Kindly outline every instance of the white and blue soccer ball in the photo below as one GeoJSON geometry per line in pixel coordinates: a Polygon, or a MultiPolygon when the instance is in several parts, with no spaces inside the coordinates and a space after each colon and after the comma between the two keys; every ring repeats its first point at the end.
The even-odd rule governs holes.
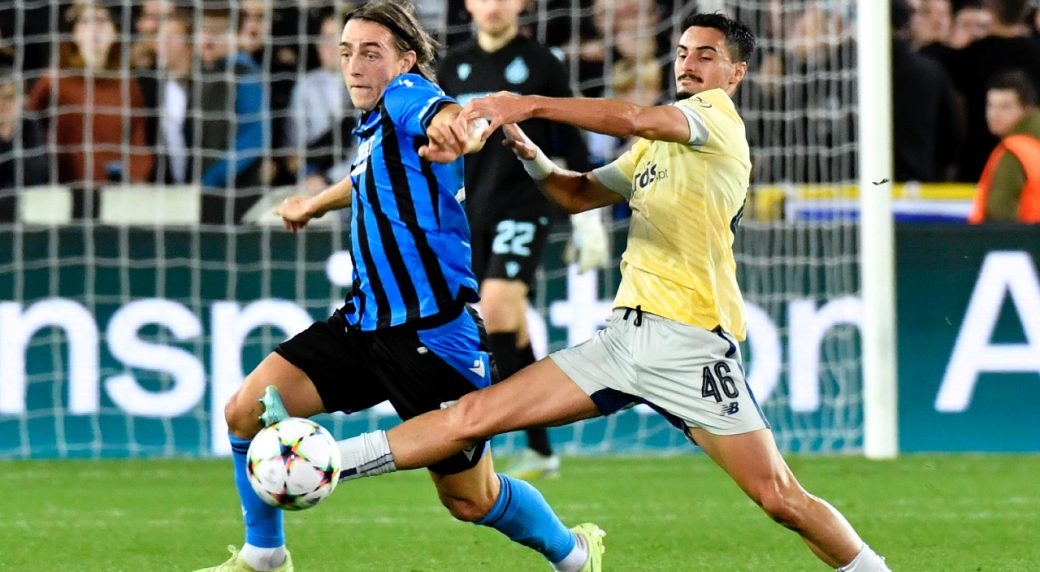
{"type": "Polygon", "coordinates": [[[341,466],[340,454],[334,438],[325,428],[309,419],[290,417],[261,430],[251,442],[247,455],[247,475],[252,488],[265,503],[286,510],[300,510],[312,507],[330,495],[338,483],[341,466]]]}

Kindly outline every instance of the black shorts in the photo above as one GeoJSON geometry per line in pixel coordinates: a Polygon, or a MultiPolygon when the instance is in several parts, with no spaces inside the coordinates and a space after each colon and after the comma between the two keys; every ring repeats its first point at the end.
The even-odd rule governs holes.
{"type": "Polygon", "coordinates": [[[473,257],[473,269],[479,281],[491,278],[522,281],[531,288],[551,227],[551,217],[545,213],[545,207],[540,205],[535,208],[510,210],[508,216],[484,219],[478,216],[471,218],[471,242],[473,257]]]}
{"type": "MultiPolygon", "coordinates": [[[[403,420],[440,408],[444,405],[497,380],[497,373],[488,351],[483,324],[476,312],[467,307],[456,318],[436,327],[420,330],[397,328],[375,332],[364,332],[348,326],[341,310],[337,310],[328,320],[312,324],[309,328],[279,345],[275,351],[288,361],[305,372],[313,382],[327,412],[339,411],[350,413],[364,410],[388,399],[403,420]]],[[[442,474],[455,474],[476,466],[483,453],[486,443],[480,442],[473,449],[431,465],[429,470],[442,474]]]]}

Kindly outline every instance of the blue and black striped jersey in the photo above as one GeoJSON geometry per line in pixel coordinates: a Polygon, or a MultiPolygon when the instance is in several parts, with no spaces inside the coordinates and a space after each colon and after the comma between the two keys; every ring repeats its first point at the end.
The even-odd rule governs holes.
{"type": "Polygon", "coordinates": [[[349,323],[367,331],[403,325],[420,319],[438,316],[443,310],[458,309],[460,303],[477,301],[477,282],[471,268],[471,253],[469,229],[462,205],[456,197],[463,188],[461,158],[451,164],[432,163],[418,156],[418,148],[426,142],[425,132],[429,122],[443,104],[454,102],[440,88],[420,75],[404,74],[390,82],[376,108],[364,115],[354,131],[358,144],[358,153],[352,164],[352,252],[354,261],[353,308],[347,316],[349,323]]]}

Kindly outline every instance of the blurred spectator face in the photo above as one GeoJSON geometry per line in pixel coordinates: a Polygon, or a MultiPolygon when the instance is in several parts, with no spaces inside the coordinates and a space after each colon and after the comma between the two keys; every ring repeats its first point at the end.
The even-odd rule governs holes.
{"type": "Polygon", "coordinates": [[[140,14],[134,24],[136,34],[131,53],[131,62],[134,67],[141,68],[149,68],[154,65],[157,48],[156,37],[161,21],[172,12],[172,5],[166,0],[146,0],[142,5],[140,14]]]}
{"type": "Polygon", "coordinates": [[[393,79],[409,70],[414,65],[416,58],[415,52],[409,51],[402,53],[397,50],[394,35],[385,27],[377,23],[361,19],[350,19],[345,26],[341,37],[340,50],[342,72],[353,104],[356,108],[367,111],[373,109],[382,96],[384,90],[393,79]]]}
{"type": "Polygon", "coordinates": [[[839,15],[825,10],[818,3],[814,3],[792,19],[787,28],[786,46],[789,51],[804,59],[839,42],[845,29],[845,23],[839,15]]]}
{"type": "Polygon", "coordinates": [[[1013,129],[1025,116],[1029,112],[1029,108],[1021,101],[1017,92],[1012,89],[994,89],[987,90],[986,115],[987,126],[993,135],[1001,138],[1009,134],[1013,129]]]}
{"type": "Polygon", "coordinates": [[[949,0],[921,0],[915,8],[911,21],[911,28],[914,44],[923,45],[946,42],[951,31],[952,25],[952,8],[949,0]]]}
{"type": "Polygon", "coordinates": [[[93,5],[87,5],[78,12],[72,28],[72,40],[86,67],[92,69],[97,69],[104,66],[110,51],[117,38],[117,34],[115,26],[108,11],[104,7],[93,5]]]}
{"type": "Polygon", "coordinates": [[[963,48],[977,40],[985,37],[989,34],[992,23],[992,16],[989,11],[979,8],[964,8],[956,12],[953,20],[953,24],[948,44],[955,49],[963,48]]]}
{"type": "Polygon", "coordinates": [[[500,36],[516,28],[519,15],[525,8],[526,0],[465,0],[465,7],[472,17],[479,31],[492,36],[500,36]]]}
{"type": "Polygon", "coordinates": [[[0,77],[0,132],[9,130],[15,123],[18,117],[19,110],[18,101],[18,95],[15,82],[9,75],[5,77],[0,77]]]}
{"type": "Polygon", "coordinates": [[[152,39],[157,35],[161,21],[166,16],[171,12],[172,7],[167,0],[146,0],[142,5],[141,13],[135,23],[135,30],[142,39],[152,39]]]}
{"type": "Polygon", "coordinates": [[[339,48],[338,43],[340,34],[339,19],[334,17],[330,17],[323,20],[320,30],[320,34],[317,40],[316,50],[318,54],[321,67],[326,70],[331,71],[336,71],[339,66],[339,48]]]}
{"type": "Polygon", "coordinates": [[[615,96],[619,98],[641,106],[654,106],[661,96],[661,71],[655,60],[644,60],[639,62],[628,59],[623,59],[615,63],[611,71],[611,83],[615,96]]]}
{"type": "Polygon", "coordinates": [[[268,40],[271,23],[268,2],[264,0],[246,0],[241,3],[240,26],[238,36],[238,47],[243,51],[252,54],[262,49],[268,40]]]}
{"type": "Polygon", "coordinates": [[[682,33],[676,52],[676,59],[674,69],[676,79],[678,99],[682,99],[710,89],[721,88],[731,95],[746,71],[746,65],[732,60],[723,32],[717,29],[693,26],[682,33]]]}
{"type": "Polygon", "coordinates": [[[198,46],[200,58],[204,65],[211,66],[227,56],[231,51],[232,38],[230,28],[230,18],[226,15],[204,14],[198,36],[198,46]]]}
{"type": "Polygon", "coordinates": [[[184,78],[191,69],[192,55],[191,39],[187,23],[177,18],[167,18],[158,27],[158,57],[161,68],[176,78],[184,78]]]}

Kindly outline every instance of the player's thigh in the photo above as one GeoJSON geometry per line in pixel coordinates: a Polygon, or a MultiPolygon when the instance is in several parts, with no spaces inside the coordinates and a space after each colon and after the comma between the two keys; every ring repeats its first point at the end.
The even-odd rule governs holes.
{"type": "Polygon", "coordinates": [[[530,289],[527,283],[519,280],[512,280],[501,278],[487,278],[481,284],[480,292],[481,296],[481,315],[488,333],[509,332],[518,332],[526,330],[526,311],[528,306],[527,297],[530,289]]]}
{"type": "Polygon", "coordinates": [[[776,446],[774,436],[771,430],[763,429],[736,435],[715,435],[701,428],[694,428],[689,430],[690,437],[722,468],[726,471],[748,496],[760,503],[771,497],[795,490],[799,487],[796,479],[776,446]]]}
{"type": "Polygon", "coordinates": [[[493,386],[467,395],[452,407],[457,409],[450,413],[461,432],[476,437],[488,438],[497,434],[532,427],[562,425],[600,415],[596,403],[551,359],[545,358],[493,386]]]}
{"type": "Polygon", "coordinates": [[[691,428],[701,428],[714,435],[737,435],[769,427],[745,378],[738,345],[732,337],[719,329],[708,330],[646,313],[632,343],[633,359],[642,366],[634,392],[684,430],[691,428]]]}
{"type": "Polygon", "coordinates": [[[258,415],[263,410],[258,400],[268,385],[276,386],[290,415],[305,417],[318,413],[335,411],[352,412],[366,409],[386,399],[387,395],[372,373],[369,363],[365,358],[363,337],[348,330],[341,313],[337,312],[326,321],[317,322],[284,342],[249,375],[240,390],[229,404],[228,424],[241,429],[254,431],[259,429],[258,415]]]}
{"type": "Polygon", "coordinates": [[[262,427],[258,417],[264,412],[259,400],[268,386],[275,386],[278,390],[286,409],[292,416],[307,417],[324,411],[322,401],[312,381],[305,372],[291,363],[276,352],[272,352],[248,375],[241,386],[229,400],[225,413],[232,432],[242,438],[250,437],[262,427]]]}

